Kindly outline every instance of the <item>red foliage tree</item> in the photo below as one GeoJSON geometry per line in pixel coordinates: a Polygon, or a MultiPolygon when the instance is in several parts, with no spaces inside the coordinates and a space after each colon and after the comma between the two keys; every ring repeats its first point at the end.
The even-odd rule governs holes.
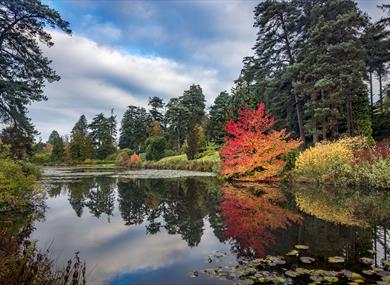
{"type": "Polygon", "coordinates": [[[298,140],[289,139],[291,135],[284,129],[280,131],[271,131],[275,121],[271,113],[266,114],[264,103],[261,103],[256,110],[250,110],[245,106],[239,113],[240,116],[238,121],[231,120],[226,123],[225,130],[230,136],[224,139],[228,144],[220,149],[220,153],[222,160],[222,169],[220,173],[228,178],[233,177],[242,180],[254,181],[255,180],[270,180],[275,179],[283,167],[285,162],[281,157],[292,149],[296,148],[302,143],[298,140]]]}
{"type": "MultiPolygon", "coordinates": [[[[261,187],[262,194],[257,196],[247,189],[241,187],[237,188],[229,184],[222,187],[223,199],[221,206],[221,212],[226,219],[224,222],[226,226],[225,233],[226,237],[233,239],[237,242],[238,250],[241,252],[246,253],[254,251],[258,256],[263,257],[266,255],[266,250],[271,248],[275,244],[276,240],[272,230],[288,228],[292,223],[296,223],[301,221],[301,217],[280,206],[286,200],[277,190],[267,186],[261,187]]],[[[258,185],[255,189],[259,190],[258,185]]]]}

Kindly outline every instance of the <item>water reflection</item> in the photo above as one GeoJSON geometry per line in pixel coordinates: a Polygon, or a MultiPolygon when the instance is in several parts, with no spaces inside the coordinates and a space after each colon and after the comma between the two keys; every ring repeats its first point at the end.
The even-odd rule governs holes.
{"type": "Polygon", "coordinates": [[[221,210],[226,219],[226,236],[232,239],[235,250],[246,255],[250,253],[262,257],[277,243],[277,237],[274,233],[275,230],[288,230],[292,224],[301,222],[301,216],[281,206],[286,200],[277,189],[264,185],[238,186],[228,185],[221,188],[224,198],[221,206],[221,210]]]}
{"type": "Polygon", "coordinates": [[[346,256],[348,268],[356,267],[361,256],[372,256],[372,250],[376,251],[377,263],[388,256],[386,218],[390,217],[389,200],[383,196],[370,196],[365,200],[358,194],[327,189],[313,189],[305,188],[281,190],[269,185],[247,184],[236,185],[220,183],[213,177],[162,179],[129,179],[100,176],[79,177],[74,180],[50,182],[46,221],[37,223],[37,229],[32,236],[44,247],[52,242],[54,251],[65,259],[79,250],[89,266],[96,268],[90,279],[96,283],[125,284],[158,284],[163,280],[172,284],[217,284],[224,281],[209,280],[202,276],[197,279],[190,279],[187,272],[202,268],[208,254],[215,250],[230,250],[234,257],[246,255],[262,257],[269,255],[284,255],[297,244],[307,244],[310,248],[308,254],[325,265],[328,257],[337,255],[346,256]]]}

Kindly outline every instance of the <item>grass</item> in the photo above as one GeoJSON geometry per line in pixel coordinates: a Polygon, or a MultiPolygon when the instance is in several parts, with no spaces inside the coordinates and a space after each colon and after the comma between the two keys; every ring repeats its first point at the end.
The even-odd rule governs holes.
{"type": "Polygon", "coordinates": [[[165,157],[160,160],[156,162],[151,162],[145,161],[142,165],[143,168],[162,169],[187,170],[209,172],[218,172],[219,168],[219,163],[220,159],[218,151],[211,152],[213,153],[208,152],[207,155],[198,158],[193,160],[188,160],[186,154],[165,157]]]}

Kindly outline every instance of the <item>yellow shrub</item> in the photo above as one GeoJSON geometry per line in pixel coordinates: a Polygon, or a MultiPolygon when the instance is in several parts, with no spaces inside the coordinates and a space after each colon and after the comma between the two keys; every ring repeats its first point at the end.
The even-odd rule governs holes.
{"type": "Polygon", "coordinates": [[[307,180],[314,180],[318,182],[336,182],[334,179],[342,178],[344,173],[346,173],[350,171],[354,162],[354,152],[367,146],[367,138],[359,136],[357,137],[348,137],[335,141],[324,141],[317,144],[313,147],[309,148],[299,155],[295,164],[295,175],[299,177],[304,178],[307,180]]]}

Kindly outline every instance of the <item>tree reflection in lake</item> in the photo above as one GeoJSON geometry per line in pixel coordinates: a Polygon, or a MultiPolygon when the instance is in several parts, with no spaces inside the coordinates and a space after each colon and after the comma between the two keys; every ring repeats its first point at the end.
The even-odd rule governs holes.
{"type": "Polygon", "coordinates": [[[78,250],[90,265],[99,267],[97,280],[107,281],[110,277],[125,274],[136,274],[135,280],[142,280],[153,284],[166,275],[164,269],[172,273],[171,284],[189,284],[188,271],[203,268],[205,258],[214,250],[230,251],[232,258],[247,256],[258,257],[284,255],[298,244],[304,244],[310,247],[304,254],[315,258],[324,268],[328,266],[328,256],[344,256],[346,260],[345,267],[351,269],[360,265],[359,257],[373,257],[372,250],[377,251],[376,264],[380,265],[380,259],[388,257],[389,234],[385,225],[390,213],[390,198],[384,195],[365,195],[346,189],[310,189],[306,187],[282,189],[270,185],[248,184],[222,184],[214,177],[200,177],[140,179],[91,175],[71,179],[50,181],[47,220],[39,224],[34,236],[48,244],[54,239],[60,251],[66,250],[72,253],[78,250]],[[144,273],[137,273],[140,268],[146,268],[144,273]],[[158,272],[149,276],[148,270],[158,272]]]}
{"type": "Polygon", "coordinates": [[[292,224],[300,222],[301,218],[300,216],[282,207],[285,199],[277,189],[264,185],[257,185],[248,190],[248,186],[235,187],[229,184],[224,186],[220,189],[225,197],[221,205],[222,212],[226,217],[226,235],[233,240],[233,244],[237,251],[246,254],[253,253],[258,256],[265,257],[267,251],[275,245],[276,241],[276,237],[273,232],[274,230],[281,229],[287,230],[292,224]]]}
{"type": "MultiPolygon", "coordinates": [[[[219,208],[214,206],[219,204],[221,195],[218,195],[219,191],[215,180],[207,179],[201,179],[187,178],[183,179],[167,180],[163,181],[158,179],[148,180],[141,180],[119,181],[118,186],[118,197],[120,213],[126,225],[141,224],[146,220],[146,229],[148,234],[154,234],[160,231],[161,227],[165,228],[169,234],[180,234],[190,247],[198,245],[202,237],[204,226],[204,218],[207,216],[211,217],[210,221],[215,232],[222,233],[223,231],[218,228],[224,226],[218,213],[219,208]]],[[[218,237],[223,240],[223,236],[218,237]]]]}

